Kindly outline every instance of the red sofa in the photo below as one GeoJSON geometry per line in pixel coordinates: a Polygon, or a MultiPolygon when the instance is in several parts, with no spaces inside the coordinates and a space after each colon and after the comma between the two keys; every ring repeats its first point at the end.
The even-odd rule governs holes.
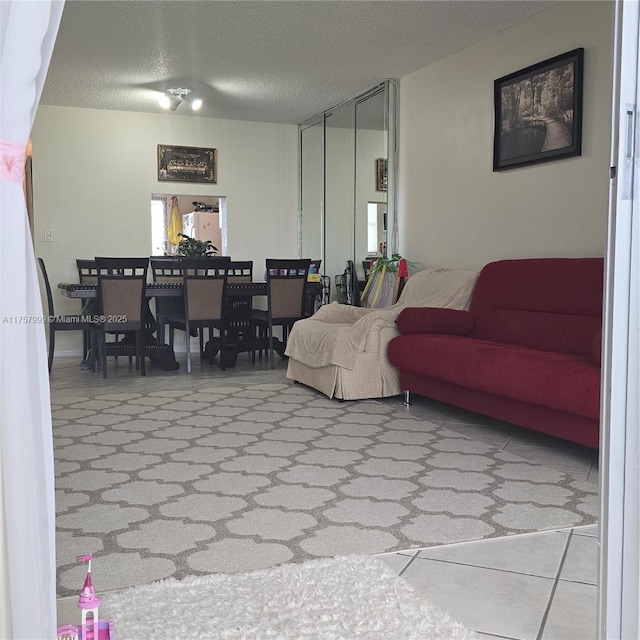
{"type": "Polygon", "coordinates": [[[400,313],[396,323],[401,334],[388,345],[388,360],[399,369],[401,389],[594,448],[599,444],[601,326],[604,264],[602,258],[541,258],[537,259],[503,260],[487,264],[479,275],[468,311],[430,308],[407,308],[400,313]]]}

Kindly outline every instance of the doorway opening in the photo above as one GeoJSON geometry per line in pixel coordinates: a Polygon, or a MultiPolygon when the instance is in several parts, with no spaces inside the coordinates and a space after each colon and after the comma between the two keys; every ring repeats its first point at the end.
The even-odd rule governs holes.
{"type": "Polygon", "coordinates": [[[151,255],[175,255],[178,245],[170,242],[167,235],[172,212],[172,200],[174,196],[182,224],[182,233],[202,241],[210,240],[217,250],[217,255],[228,255],[227,232],[227,205],[226,196],[181,195],[161,193],[152,193],[150,205],[150,231],[151,255]]]}

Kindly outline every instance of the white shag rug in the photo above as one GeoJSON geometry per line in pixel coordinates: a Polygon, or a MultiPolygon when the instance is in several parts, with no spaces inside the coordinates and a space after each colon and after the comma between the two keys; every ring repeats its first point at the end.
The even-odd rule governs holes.
{"type": "Polygon", "coordinates": [[[345,640],[356,639],[383,640],[474,640],[477,636],[424,599],[402,578],[395,575],[384,562],[374,557],[352,555],[290,564],[244,573],[189,577],[182,580],[169,579],[104,595],[101,616],[114,619],[116,640],[195,640],[199,639],[234,640],[275,640],[284,639],[345,640]]]}

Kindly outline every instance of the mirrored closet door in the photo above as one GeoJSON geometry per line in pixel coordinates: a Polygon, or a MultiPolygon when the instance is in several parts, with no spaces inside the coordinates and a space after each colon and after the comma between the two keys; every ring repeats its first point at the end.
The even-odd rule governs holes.
{"type": "Polygon", "coordinates": [[[332,277],[332,298],[335,299],[333,277],[343,272],[347,261],[353,260],[360,278],[364,278],[362,262],[384,255],[393,253],[397,242],[395,194],[396,174],[396,82],[387,80],[365,92],[317,116],[300,126],[300,205],[299,222],[300,256],[323,259],[323,274],[332,277]]]}

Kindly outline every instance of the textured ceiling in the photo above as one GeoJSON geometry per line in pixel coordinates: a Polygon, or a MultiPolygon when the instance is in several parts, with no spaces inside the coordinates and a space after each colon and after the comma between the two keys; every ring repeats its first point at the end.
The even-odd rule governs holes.
{"type": "MultiPolygon", "coordinates": [[[[206,101],[198,116],[298,124],[388,78],[400,78],[551,6],[555,0],[439,0],[388,1],[262,0],[257,1],[125,0],[67,0],[44,90],[41,104],[158,113],[163,111],[156,102],[160,91],[177,86],[192,88],[206,101]]],[[[184,104],[175,113],[182,115],[196,115],[184,104]]]]}

